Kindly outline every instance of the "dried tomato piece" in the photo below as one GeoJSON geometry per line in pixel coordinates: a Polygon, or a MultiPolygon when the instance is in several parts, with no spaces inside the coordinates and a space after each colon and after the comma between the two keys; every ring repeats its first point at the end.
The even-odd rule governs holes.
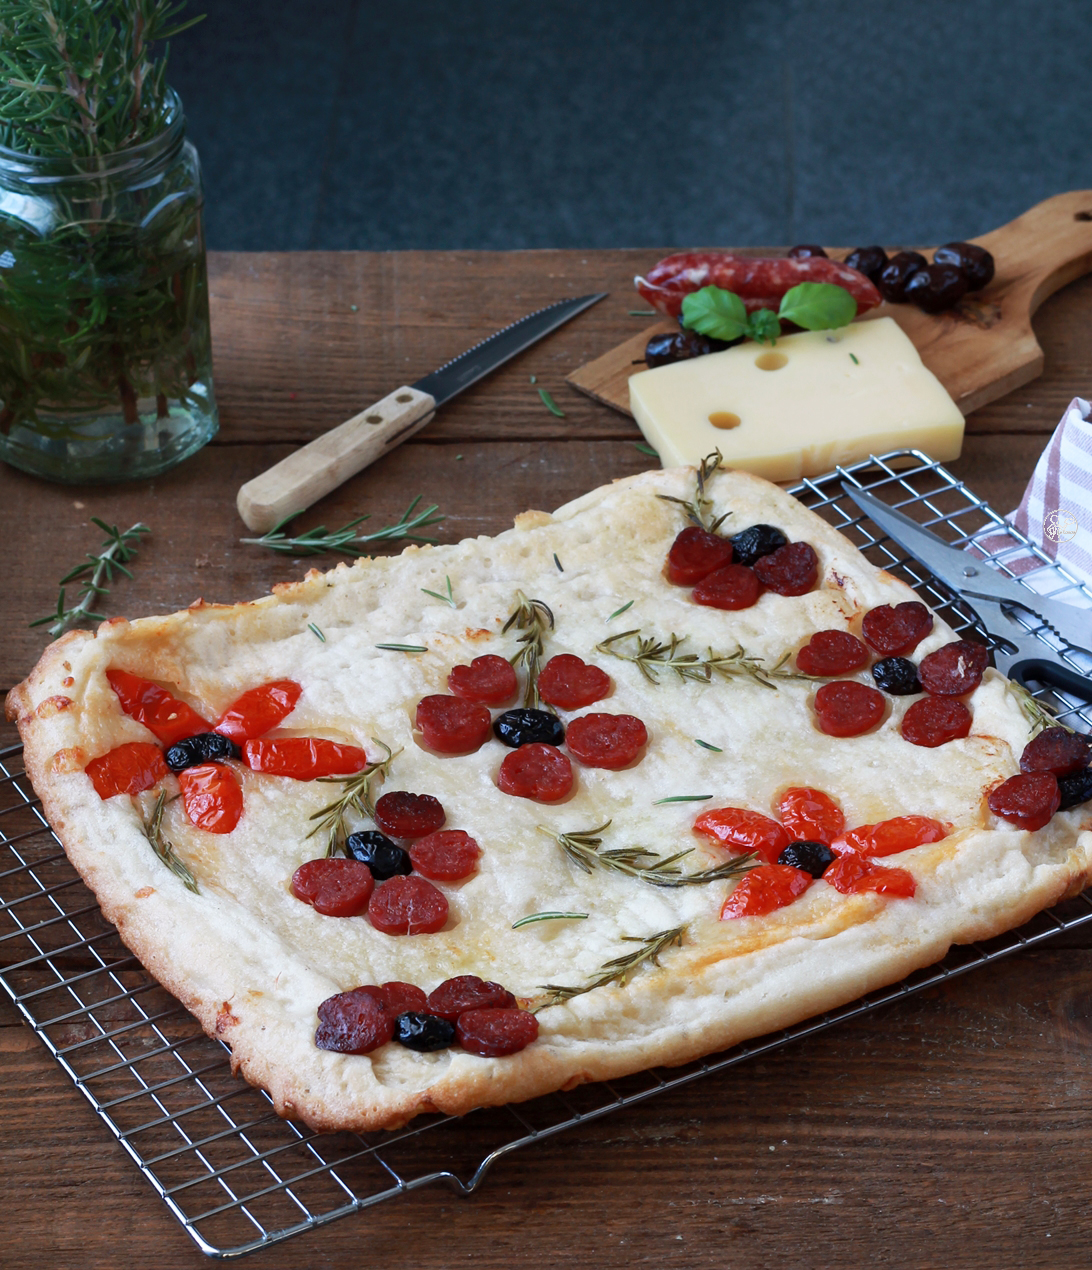
{"type": "Polygon", "coordinates": [[[712,839],[725,848],[740,852],[755,852],[770,865],[775,864],[778,856],[790,842],[790,835],[780,823],[758,812],[736,807],[723,807],[704,811],[695,820],[693,830],[712,839]]]}
{"type": "Polygon", "coordinates": [[[1069,775],[1089,766],[1092,756],[1092,738],[1059,726],[1044,729],[1026,745],[1020,759],[1020,767],[1022,772],[1050,771],[1057,777],[1069,775]]]}
{"type": "Polygon", "coordinates": [[[542,668],[537,681],[538,694],[543,701],[560,709],[571,710],[582,708],[606,697],[611,690],[611,680],[608,674],[599,667],[585,663],[580,657],[568,654],[559,654],[550,658],[542,668]]]}
{"type": "Polygon", "coordinates": [[[243,759],[252,770],[298,780],[311,780],[321,777],[351,774],[362,770],[368,763],[367,753],[361,748],[342,744],[320,738],[306,737],[292,737],[267,740],[246,740],[243,745],[243,759]]]}
{"type": "Polygon", "coordinates": [[[867,824],[846,832],[833,844],[838,851],[848,850],[871,856],[887,856],[921,845],[941,840],[947,836],[950,827],[934,819],[920,815],[907,815],[872,824],[867,824]]]}
{"type": "Polygon", "coordinates": [[[709,574],[694,587],[693,596],[696,603],[721,610],[734,611],[749,608],[757,602],[762,589],[754,569],[738,564],[729,564],[709,574]]]}
{"type": "Polygon", "coordinates": [[[208,723],[189,706],[176,698],[157,684],[126,671],[111,669],[106,672],[106,676],[118,698],[124,712],[149,729],[163,745],[169,746],[186,737],[211,730],[208,723]]]}
{"type": "Polygon", "coordinates": [[[823,874],[823,880],[843,894],[856,894],[866,892],[874,892],[895,897],[911,897],[915,894],[916,886],[913,876],[905,869],[875,865],[868,857],[854,853],[848,853],[840,856],[823,874]]]}
{"type": "Polygon", "coordinates": [[[160,747],[150,742],[127,742],[89,762],[84,769],[102,800],[122,793],[133,795],[152,788],[170,774],[160,747]]]}
{"type": "Polygon", "coordinates": [[[1061,799],[1057,778],[1049,771],[1016,774],[992,790],[987,797],[987,804],[994,814],[1019,828],[1033,831],[1044,827],[1059,808],[1061,799]]]}
{"type": "Polygon", "coordinates": [[[505,793],[543,803],[553,803],[567,796],[573,786],[572,767],[567,757],[554,746],[536,742],[524,745],[506,756],[498,772],[497,785],[505,793]]]}
{"type": "Polygon", "coordinates": [[[286,679],[267,683],[246,692],[233,703],[213,726],[212,731],[227,737],[240,746],[246,741],[260,737],[282,722],[293,710],[302,692],[302,686],[295,681],[286,679]]]}
{"type": "Polygon", "coordinates": [[[970,731],[973,716],[965,705],[957,699],[945,697],[928,696],[911,704],[903,718],[900,728],[901,735],[910,743],[928,748],[934,748],[955,739],[966,737],[970,731]]]}
{"type": "Polygon", "coordinates": [[[832,629],[815,632],[806,646],[800,649],[796,657],[797,668],[804,674],[824,677],[841,675],[862,669],[869,661],[869,651],[864,643],[848,631],[832,629]]]}
{"type": "Polygon", "coordinates": [[[447,683],[452,694],[466,701],[482,705],[497,706],[508,704],[515,696],[518,690],[518,681],[514,668],[506,659],[494,654],[475,657],[469,665],[456,665],[449,674],[447,683]]]}
{"type": "Polygon", "coordinates": [[[724,920],[747,916],[762,916],[789,904],[811,885],[813,878],[809,872],[789,865],[767,864],[749,870],[726,899],[721,909],[720,918],[724,920]]]}
{"type": "Polygon", "coordinates": [[[426,1008],[429,1012],[454,1023],[464,1011],[487,1008],[507,1009],[516,1007],[516,1000],[512,993],[498,983],[482,980],[479,976],[465,975],[445,980],[427,996],[426,1008]]]}
{"type": "Polygon", "coordinates": [[[779,799],[778,812],[784,827],[791,839],[799,841],[814,841],[828,845],[843,831],[845,824],[844,814],[838,804],[827,794],[811,787],[795,787],[786,790],[779,799]]]}
{"type": "Polygon", "coordinates": [[[482,1057],[500,1057],[519,1052],[536,1039],[539,1032],[539,1025],[534,1013],[517,1009],[487,1009],[469,1010],[460,1015],[456,1024],[456,1039],[464,1050],[482,1057]]]}
{"type": "Polygon", "coordinates": [[[958,696],[973,692],[980,684],[989,659],[989,653],[985,646],[967,641],[956,641],[941,647],[923,658],[918,667],[919,680],[926,691],[935,695],[958,696]]]}
{"type": "Polygon", "coordinates": [[[315,908],[321,914],[333,917],[345,917],[354,916],[364,912],[374,888],[374,878],[367,866],[355,860],[343,858],[321,858],[305,862],[294,872],[290,888],[295,897],[315,908]]]}
{"type": "Polygon", "coordinates": [[[810,544],[803,542],[791,542],[785,546],[756,560],[753,567],[758,580],[768,589],[783,596],[799,596],[811,590],[816,584],[818,573],[818,557],[810,544]]]}
{"type": "Polygon", "coordinates": [[[698,526],[688,526],[677,535],[669,551],[666,564],[667,580],[674,585],[692,586],[710,573],[730,563],[733,557],[733,546],[729,540],[698,526]]]}
{"type": "Polygon", "coordinates": [[[230,768],[220,763],[210,763],[189,768],[178,774],[178,779],[186,815],[195,826],[212,833],[221,834],[229,833],[236,827],[243,810],[243,792],[238,780],[230,768]]]}
{"type": "Polygon", "coordinates": [[[490,738],[492,721],[488,709],[483,705],[454,696],[435,694],[421,699],[416,710],[416,726],[420,731],[425,744],[430,748],[442,754],[467,754],[475,751],[490,738]]]}
{"type": "Polygon", "coordinates": [[[354,989],[325,999],[318,1008],[319,1024],[315,1036],[315,1044],[319,1049],[348,1054],[366,1054],[389,1042],[393,1037],[394,1017],[381,1002],[364,989],[354,989]]]}
{"type": "Polygon", "coordinates": [[[476,840],[463,830],[441,830],[421,838],[411,844],[408,852],[413,868],[422,875],[433,880],[456,881],[470,876],[476,869],[481,850],[476,840]]]}
{"type": "Polygon", "coordinates": [[[383,795],[376,801],[374,819],[380,830],[391,837],[404,840],[421,838],[442,828],[447,816],[441,803],[434,796],[406,791],[393,791],[383,795]]]}
{"type": "Polygon", "coordinates": [[[603,713],[592,713],[575,719],[569,724],[566,735],[566,744],[571,753],[584,765],[611,770],[620,770],[634,761],[648,740],[647,729],[641,720],[631,715],[614,715],[603,713]]]}
{"type": "Polygon", "coordinates": [[[889,605],[878,606],[865,614],[862,623],[862,635],[866,643],[883,657],[908,655],[933,629],[933,616],[923,603],[916,601],[908,601],[893,607],[889,605]]]}
{"type": "Polygon", "coordinates": [[[426,1007],[426,994],[419,986],[397,981],[391,981],[383,984],[381,989],[383,1005],[393,1017],[408,1011],[424,1011],[426,1007]]]}
{"type": "Polygon", "coordinates": [[[437,932],[442,929],[448,918],[448,900],[432,883],[421,877],[412,874],[395,876],[378,886],[367,908],[368,921],[378,930],[386,934],[395,936],[437,932]]]}
{"type": "Polygon", "coordinates": [[[884,696],[875,688],[857,681],[834,681],[819,688],[815,695],[814,706],[820,730],[829,735],[839,737],[851,737],[860,735],[875,726],[882,718],[886,708],[884,696]]]}

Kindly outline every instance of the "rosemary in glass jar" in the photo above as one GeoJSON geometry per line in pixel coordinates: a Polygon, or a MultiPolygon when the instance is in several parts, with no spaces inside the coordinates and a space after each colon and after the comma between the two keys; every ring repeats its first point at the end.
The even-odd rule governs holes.
{"type": "Polygon", "coordinates": [[[76,482],[134,479],[158,474],[205,444],[218,428],[213,394],[201,180],[196,151],[185,139],[181,102],[163,81],[163,62],[152,60],[147,45],[182,28],[170,25],[180,6],[157,0],[112,0],[94,6],[75,0],[0,0],[0,404],[0,459],[49,479],[76,482]]]}

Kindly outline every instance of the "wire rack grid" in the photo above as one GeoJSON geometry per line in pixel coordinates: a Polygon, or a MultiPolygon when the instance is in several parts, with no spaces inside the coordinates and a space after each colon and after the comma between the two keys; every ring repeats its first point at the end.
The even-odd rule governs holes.
{"type": "MultiPolygon", "coordinates": [[[[1040,915],[1030,925],[985,944],[954,948],[944,961],[853,1004],[683,1068],[653,1071],[460,1118],[430,1117],[399,1131],[375,1134],[317,1134],[275,1115],[269,1097],[232,1076],[227,1047],[205,1035],[194,1019],[130,955],[71,866],[48,826],[23,769],[21,749],[0,750],[0,985],[198,1247],[210,1257],[234,1258],[428,1184],[442,1182],[463,1194],[474,1192],[495,1162],[510,1152],[827,1028],[1092,921],[1092,902],[1083,896],[1040,915]]],[[[1092,605],[1092,595],[942,467],[918,451],[901,451],[800,483],[791,492],[854,541],[873,562],[904,578],[960,633],[974,635],[975,615],[865,519],[843,492],[842,481],[868,490],[1010,575],[1031,560],[1049,570],[1050,595],[1092,605]]],[[[1092,715],[1080,704],[1052,701],[1080,730],[1092,730],[1092,715]]],[[[1077,670],[1081,655],[1067,653],[1077,670]]]]}

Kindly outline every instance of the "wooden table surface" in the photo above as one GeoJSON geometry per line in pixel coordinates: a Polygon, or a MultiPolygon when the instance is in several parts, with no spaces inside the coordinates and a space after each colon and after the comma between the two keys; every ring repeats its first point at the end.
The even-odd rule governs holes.
{"type": "MultiPolygon", "coordinates": [[[[902,1266],[1085,1266],[1092,1237],[1083,1134],[1092,1131],[1092,936],[1045,946],[506,1157],[469,1200],[431,1186],[255,1254],[260,1265],[409,1267],[562,1265],[727,1267],[891,1264],[902,1266]]],[[[442,506],[441,541],[498,532],[524,507],[551,508],[592,487],[650,466],[632,422],[572,392],[563,376],[639,329],[630,280],[657,251],[220,255],[209,260],[221,433],[202,453],[156,481],[113,487],[51,486],[0,465],[0,690],[29,672],[46,640],[26,623],[55,606],[58,578],[100,541],[88,517],[152,526],[131,580],[118,583],[105,611],[136,616],[179,608],[199,596],[214,602],[249,598],[301,573],[301,563],[243,545],[233,499],[240,484],[300,444],[526,312],[564,297],[605,289],[610,297],[443,409],[426,431],[326,499],[301,523],[334,525],[366,511],[385,525],[418,493],[442,506]],[[538,386],[548,389],[566,414],[557,419],[540,402],[538,386]]],[[[0,1123],[0,1263],[7,1267],[196,1267],[206,1261],[5,998],[0,1003],[0,1068],[6,1092],[0,1123]]],[[[950,467],[999,510],[1012,508],[1068,399],[1092,389],[1092,278],[1074,283],[1044,304],[1035,325],[1047,357],[1044,377],[969,418],[964,456],[950,467]]]]}

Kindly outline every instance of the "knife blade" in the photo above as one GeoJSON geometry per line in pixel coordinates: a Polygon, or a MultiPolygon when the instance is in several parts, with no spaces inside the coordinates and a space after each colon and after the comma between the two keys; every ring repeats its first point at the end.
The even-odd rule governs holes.
{"type": "Polygon", "coordinates": [[[881,530],[923,564],[947,587],[970,600],[979,599],[998,604],[1015,604],[1033,614],[1048,625],[1072,647],[1087,651],[1092,645],[1092,614],[1075,606],[1046,598],[975,559],[964,550],[949,545],[931,531],[867,492],[843,482],[843,490],[881,530]]]}
{"type": "Polygon", "coordinates": [[[609,294],[595,293],[545,307],[500,330],[411,385],[400,387],[342,424],[310,442],[240,488],[237,498],[238,512],[251,531],[266,533],[286,518],[300,512],[426,425],[441,405],[609,294]]]}

